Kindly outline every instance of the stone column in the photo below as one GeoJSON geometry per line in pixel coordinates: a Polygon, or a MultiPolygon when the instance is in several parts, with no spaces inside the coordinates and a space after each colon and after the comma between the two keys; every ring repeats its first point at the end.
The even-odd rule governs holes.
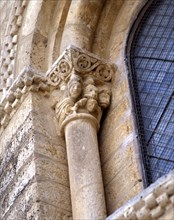
{"type": "Polygon", "coordinates": [[[67,150],[69,168],[69,172],[71,189],[71,195],[73,215],[73,219],[105,219],[106,215],[105,203],[102,178],[101,171],[100,161],[98,149],[97,130],[92,117],[91,118],[86,114],[82,115],[82,113],[70,119],[67,123],[65,127],[65,134],[67,150]]]}
{"type": "Polygon", "coordinates": [[[104,193],[98,145],[97,134],[103,109],[109,105],[111,92],[110,89],[110,83],[113,71],[113,66],[101,60],[92,54],[80,50],[74,47],[70,47],[64,53],[47,73],[50,83],[63,92],[62,99],[55,104],[55,110],[61,134],[65,136],[67,151],[69,171],[73,219],[106,219],[106,211],[104,193]]]}

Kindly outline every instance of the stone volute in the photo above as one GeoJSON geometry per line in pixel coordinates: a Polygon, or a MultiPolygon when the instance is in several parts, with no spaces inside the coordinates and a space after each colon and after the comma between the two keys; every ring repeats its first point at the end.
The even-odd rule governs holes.
{"type": "Polygon", "coordinates": [[[70,180],[71,196],[72,203],[73,219],[105,219],[106,215],[105,201],[99,154],[98,147],[97,131],[98,131],[103,109],[109,106],[111,93],[110,86],[111,79],[114,71],[114,66],[100,59],[93,54],[81,50],[75,47],[70,46],[63,54],[53,65],[47,73],[48,83],[56,88],[62,90],[63,94],[60,101],[55,104],[55,111],[61,133],[65,136],[67,151],[69,171],[70,180]]]}

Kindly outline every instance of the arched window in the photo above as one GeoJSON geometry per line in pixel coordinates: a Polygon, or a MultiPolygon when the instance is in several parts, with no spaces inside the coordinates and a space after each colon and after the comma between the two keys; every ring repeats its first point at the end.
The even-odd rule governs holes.
{"type": "Polygon", "coordinates": [[[174,168],[174,0],[154,0],[148,3],[138,17],[141,17],[140,21],[133,26],[133,33],[130,34],[127,51],[127,57],[130,75],[130,79],[132,87],[139,131],[142,153],[144,160],[144,166],[148,184],[153,182],[160,177],[167,173],[174,168]]]}

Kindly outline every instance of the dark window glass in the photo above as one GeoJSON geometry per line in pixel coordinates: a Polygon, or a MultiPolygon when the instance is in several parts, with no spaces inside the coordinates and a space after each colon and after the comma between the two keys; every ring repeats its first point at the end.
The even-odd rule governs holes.
{"type": "Polygon", "coordinates": [[[174,168],[174,0],[154,0],[150,5],[144,14],[135,32],[133,40],[131,43],[129,63],[130,62],[132,84],[134,89],[134,95],[138,118],[139,124],[139,131],[141,139],[143,156],[148,184],[152,183],[157,179],[167,173],[174,168]]]}

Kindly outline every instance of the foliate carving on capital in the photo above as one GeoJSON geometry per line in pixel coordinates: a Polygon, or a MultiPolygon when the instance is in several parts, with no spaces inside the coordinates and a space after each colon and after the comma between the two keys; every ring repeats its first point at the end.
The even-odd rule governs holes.
{"type": "Polygon", "coordinates": [[[113,66],[114,65],[105,62],[100,59],[92,54],[81,50],[75,47],[71,46],[72,47],[67,48],[61,57],[58,59],[47,73],[47,75],[49,79],[49,83],[54,86],[60,86],[61,88],[61,84],[65,82],[67,83],[72,72],[72,70],[74,70],[79,74],[83,76],[87,74],[97,78],[99,80],[106,82],[110,82],[114,71],[113,66]]]}
{"type": "Polygon", "coordinates": [[[75,116],[81,114],[89,114],[95,118],[99,123],[102,115],[102,110],[109,106],[111,93],[110,87],[110,83],[114,70],[113,65],[105,62],[101,60],[92,54],[80,50],[74,47],[71,47],[65,51],[65,52],[55,63],[51,69],[47,72],[48,82],[57,89],[60,89],[63,93],[62,99],[58,101],[55,105],[55,109],[56,115],[60,125],[61,125],[68,116],[75,116]]]}

